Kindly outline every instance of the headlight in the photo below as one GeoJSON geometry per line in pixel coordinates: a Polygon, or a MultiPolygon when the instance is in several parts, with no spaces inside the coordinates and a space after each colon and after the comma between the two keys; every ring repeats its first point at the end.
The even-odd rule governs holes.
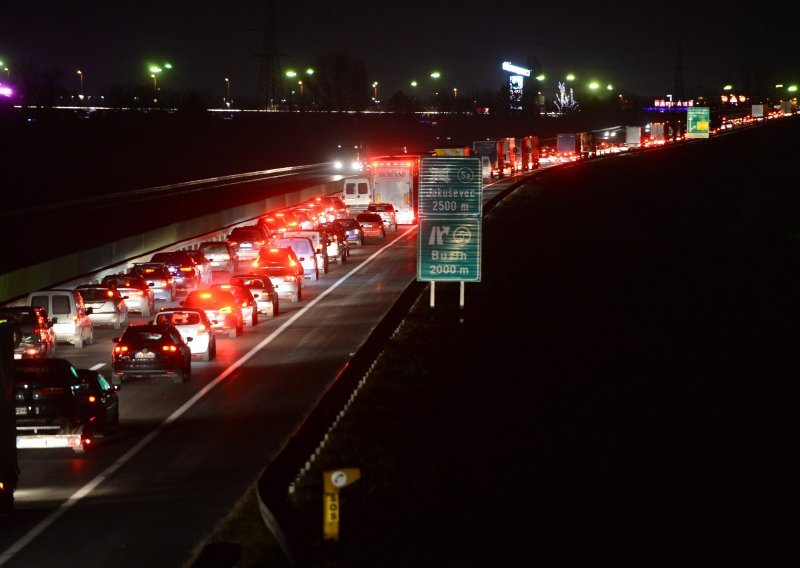
{"type": "Polygon", "coordinates": [[[336,169],[340,169],[344,166],[343,165],[341,161],[335,161],[334,164],[334,168],[336,169]]]}

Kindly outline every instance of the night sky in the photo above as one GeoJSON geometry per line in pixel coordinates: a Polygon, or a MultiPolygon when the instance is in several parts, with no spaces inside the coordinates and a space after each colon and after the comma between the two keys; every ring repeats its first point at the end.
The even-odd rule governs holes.
{"type": "MultiPolygon", "coordinates": [[[[572,70],[580,79],[594,78],[631,94],[662,96],[673,90],[677,47],[682,43],[684,87],[688,95],[700,88],[740,82],[743,65],[773,71],[776,83],[800,80],[789,3],[759,3],[757,9],[721,1],[694,6],[687,2],[594,2],[589,8],[578,2],[476,2],[336,2],[310,1],[278,3],[279,45],[284,68],[304,69],[315,64],[316,57],[340,51],[366,63],[370,81],[378,81],[380,99],[418,79],[421,88],[436,89],[428,75],[434,70],[442,72],[438,90],[498,89],[506,76],[499,66],[505,59],[524,66],[535,56],[547,78],[546,95],[555,90],[555,79],[572,70]]],[[[78,90],[77,68],[83,70],[85,94],[101,94],[110,84],[150,81],[145,62],[171,61],[175,68],[158,78],[161,88],[197,92],[222,99],[226,93],[225,76],[231,79],[231,97],[256,98],[265,7],[259,0],[189,1],[94,2],[87,0],[19,0],[0,9],[0,58],[13,72],[31,64],[41,71],[60,70],[65,88],[78,90]]]]}

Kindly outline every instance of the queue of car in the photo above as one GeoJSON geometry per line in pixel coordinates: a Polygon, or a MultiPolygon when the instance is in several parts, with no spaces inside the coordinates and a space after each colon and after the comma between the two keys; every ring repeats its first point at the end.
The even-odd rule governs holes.
{"type": "Polygon", "coordinates": [[[124,381],[158,376],[179,384],[191,379],[193,360],[210,361],[216,359],[218,334],[233,339],[243,335],[244,328],[258,325],[260,316],[279,317],[281,301],[301,302],[306,280],[315,281],[330,270],[330,263],[345,264],[352,246],[364,246],[365,238],[386,231],[377,212],[366,229],[337,198],[317,198],[285,211],[267,213],[252,224],[233,228],[224,240],[206,241],[182,250],[157,252],[147,261],[132,263],[126,271],[104,275],[101,280],[82,283],[71,289],[55,288],[29,293],[25,306],[0,307],[0,320],[14,319],[21,331],[14,358],[19,365],[16,374],[16,410],[19,448],[70,448],[81,453],[96,445],[96,440],[116,430],[119,424],[119,400],[117,393],[124,381]],[[112,340],[110,379],[95,369],[77,369],[68,360],[59,358],[57,343],[71,343],[76,349],[93,343],[95,326],[124,330],[112,340]],[[228,273],[226,281],[214,283],[214,273],[228,273]],[[158,309],[157,300],[170,304],[158,309]],[[145,319],[143,323],[130,321],[138,317],[145,319]]]}

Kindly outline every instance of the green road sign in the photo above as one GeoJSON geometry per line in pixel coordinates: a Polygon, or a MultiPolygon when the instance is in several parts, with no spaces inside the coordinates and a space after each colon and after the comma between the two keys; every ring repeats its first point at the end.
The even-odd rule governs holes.
{"type": "Polygon", "coordinates": [[[480,216],[482,211],[482,189],[483,185],[481,161],[479,157],[427,157],[421,159],[418,210],[418,217],[442,216],[449,217],[480,216]]]}
{"type": "Polygon", "coordinates": [[[418,226],[418,240],[417,281],[463,281],[479,282],[481,277],[481,231],[482,221],[480,217],[442,218],[421,217],[418,226]]]}
{"type": "Polygon", "coordinates": [[[710,111],[709,107],[689,107],[687,110],[687,125],[686,138],[708,138],[710,130],[710,111]]]}

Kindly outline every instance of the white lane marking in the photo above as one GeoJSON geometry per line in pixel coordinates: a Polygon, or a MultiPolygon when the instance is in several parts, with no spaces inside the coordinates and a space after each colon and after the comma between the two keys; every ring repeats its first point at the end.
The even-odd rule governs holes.
{"type": "Polygon", "coordinates": [[[48,527],[90,493],[155,439],[162,431],[179,418],[214,388],[255,355],[259,351],[274,340],[287,328],[312,307],[359,270],[371,262],[385,250],[409,235],[417,228],[413,226],[396,239],[383,246],[338,280],[235,362],[169,416],[164,421],[106,469],[64,501],[59,507],[24,535],[0,555],[0,567],[29,544],[48,527]]]}
{"type": "Polygon", "coordinates": [[[99,363],[93,366],[89,369],[93,371],[98,370],[106,365],[106,363],[99,363]]]}

